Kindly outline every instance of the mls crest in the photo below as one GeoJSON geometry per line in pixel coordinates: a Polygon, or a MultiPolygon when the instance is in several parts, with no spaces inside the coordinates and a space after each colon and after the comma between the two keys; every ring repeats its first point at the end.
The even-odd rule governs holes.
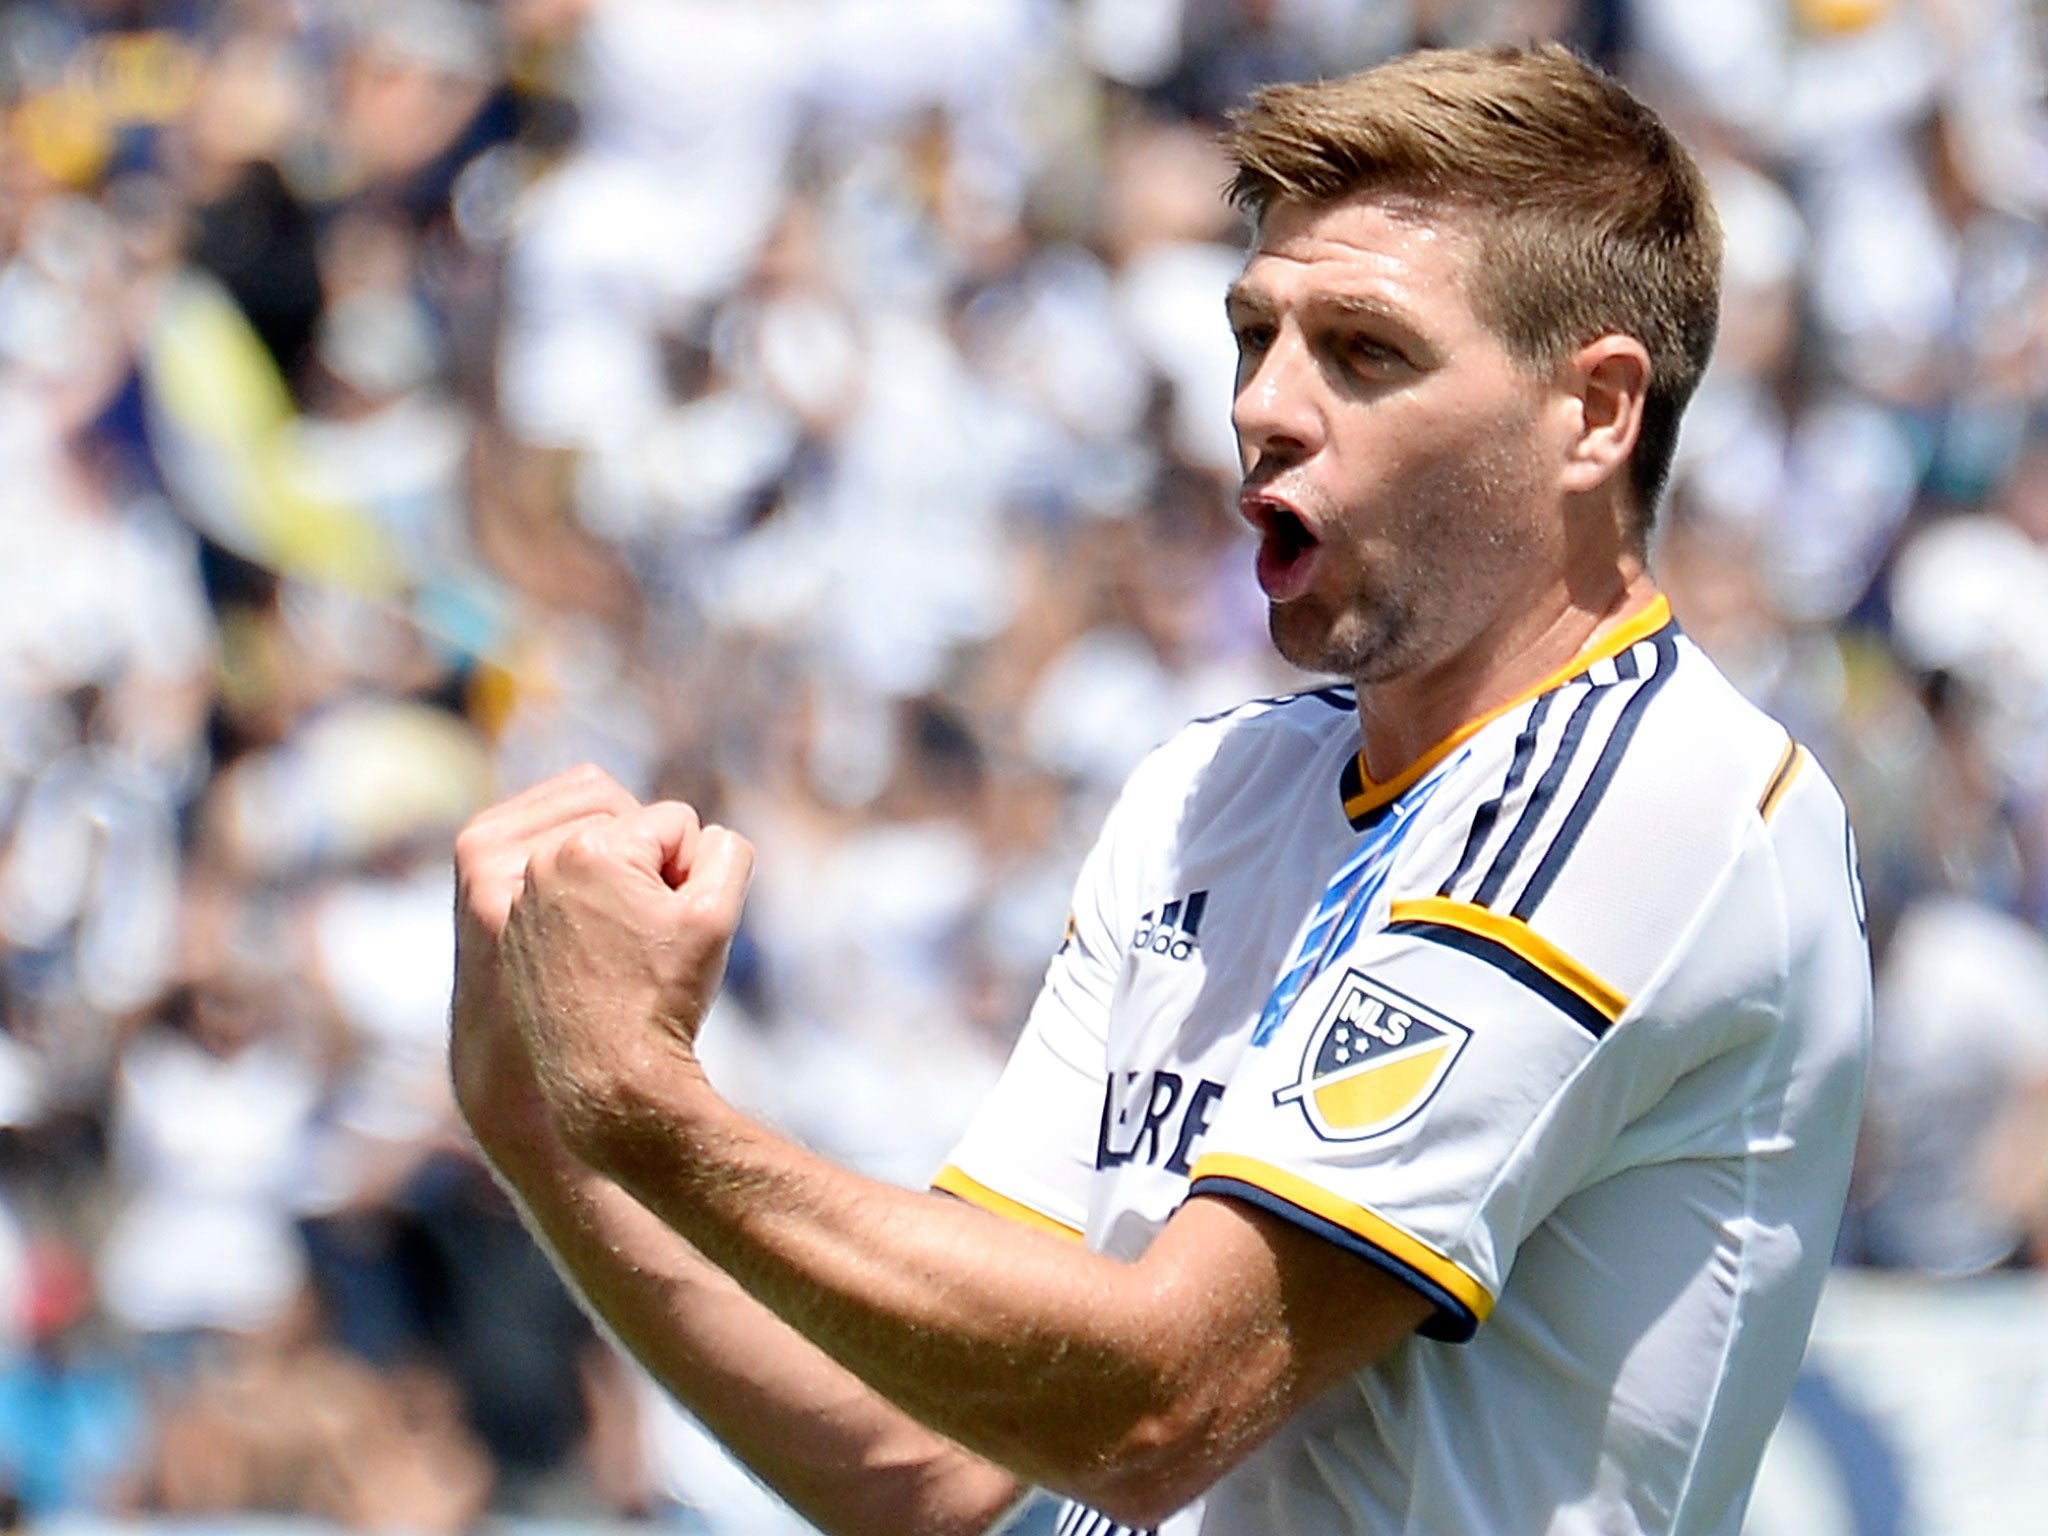
{"type": "Polygon", "coordinates": [[[1348,970],[1309,1036],[1297,1081],[1275,1094],[1275,1104],[1297,1103],[1318,1135],[1329,1140],[1362,1140],[1390,1130],[1410,1117],[1431,1098],[1471,1035],[1468,1028],[1353,970],[1348,970]]]}

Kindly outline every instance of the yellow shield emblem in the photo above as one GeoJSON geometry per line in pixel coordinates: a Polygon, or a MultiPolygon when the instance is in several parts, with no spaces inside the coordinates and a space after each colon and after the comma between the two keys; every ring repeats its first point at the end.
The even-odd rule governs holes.
{"type": "Polygon", "coordinates": [[[1298,1079],[1275,1095],[1276,1104],[1297,1103],[1318,1135],[1329,1140],[1360,1140],[1384,1133],[1408,1119],[1432,1097],[1470,1036],[1469,1028],[1354,970],[1348,970],[1308,1038],[1298,1079]]]}

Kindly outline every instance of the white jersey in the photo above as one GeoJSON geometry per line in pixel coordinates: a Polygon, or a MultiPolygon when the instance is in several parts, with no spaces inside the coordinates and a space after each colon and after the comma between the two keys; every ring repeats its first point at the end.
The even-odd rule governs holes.
{"type": "MultiPolygon", "coordinates": [[[[1190,1193],[1240,1199],[1303,1226],[1405,1280],[1436,1307],[1418,1334],[1311,1405],[1161,1532],[1210,1536],[1635,1536],[1736,1536],[1751,1480],[1797,1370],[1845,1195],[1868,1040],[1869,974],[1847,819],[1826,776],[1679,632],[1661,597],[1527,695],[1458,731],[1391,784],[1365,776],[1354,700],[1344,688],[1254,704],[1190,727],[1136,770],[1082,871],[1070,929],[1003,1080],[934,1184],[998,1212],[1075,1235],[1103,1254],[1136,1258],[1190,1193]]],[[[1109,1518],[1070,1504],[1061,1536],[1109,1536],[1109,1518]]]]}

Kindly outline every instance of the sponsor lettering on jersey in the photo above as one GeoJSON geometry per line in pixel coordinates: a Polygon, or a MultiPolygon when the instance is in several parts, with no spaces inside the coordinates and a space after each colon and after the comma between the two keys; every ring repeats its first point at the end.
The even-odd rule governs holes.
{"type": "Polygon", "coordinates": [[[1163,907],[1143,914],[1130,942],[1130,949],[1136,953],[1149,953],[1184,962],[1196,952],[1201,924],[1210,892],[1204,889],[1166,903],[1163,907]]]}
{"type": "Polygon", "coordinates": [[[1297,1103],[1319,1137],[1338,1141],[1361,1140],[1386,1132],[1412,1116],[1433,1096],[1471,1035],[1467,1027],[1349,968],[1309,1036],[1297,1080],[1275,1094],[1275,1104],[1297,1103]]]}
{"type": "Polygon", "coordinates": [[[1221,1083],[1198,1078],[1190,1090],[1181,1074],[1162,1070],[1143,1075],[1134,1071],[1112,1072],[1106,1085],[1098,1133],[1095,1166],[1099,1171],[1133,1163],[1161,1165],[1184,1178],[1189,1172],[1197,1144],[1206,1131],[1225,1089],[1221,1083]]]}

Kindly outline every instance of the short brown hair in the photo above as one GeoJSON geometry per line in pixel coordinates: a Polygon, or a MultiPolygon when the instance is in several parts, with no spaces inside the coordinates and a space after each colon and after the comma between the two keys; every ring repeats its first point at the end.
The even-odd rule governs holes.
{"type": "Polygon", "coordinates": [[[1699,167],[1660,119],[1615,80],[1561,46],[1414,52],[1347,79],[1267,87],[1234,117],[1225,144],[1237,167],[1229,196],[1257,222],[1277,203],[1322,204],[1362,193],[1389,195],[1480,214],[1480,245],[1470,301],[1512,354],[1533,366],[1551,366],[1600,334],[1627,333],[1645,344],[1652,366],[1640,436],[1630,467],[1639,531],[1647,533],[1670,465],[1680,416],[1709,360],[1717,324],[1721,243],[1719,223],[1699,167]]]}

